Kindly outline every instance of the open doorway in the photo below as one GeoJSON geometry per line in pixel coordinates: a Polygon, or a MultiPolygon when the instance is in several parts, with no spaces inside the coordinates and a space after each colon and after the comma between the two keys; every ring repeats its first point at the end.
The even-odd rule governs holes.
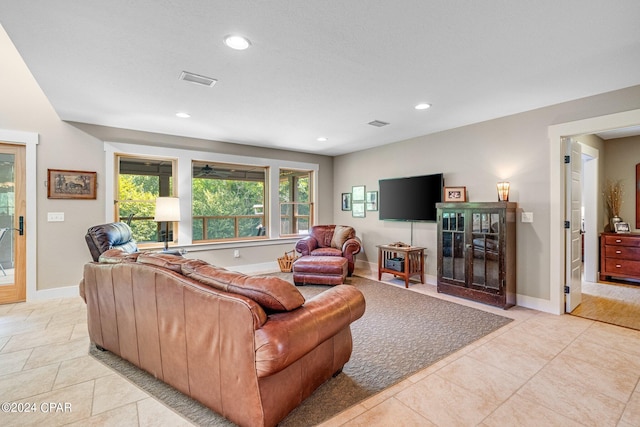
{"type": "Polygon", "coordinates": [[[569,136],[595,134],[600,132],[637,126],[640,122],[640,109],[617,113],[553,125],[549,126],[548,132],[551,154],[549,158],[550,182],[549,192],[551,201],[550,218],[551,227],[549,261],[550,271],[548,311],[559,314],[565,313],[566,258],[564,255],[566,246],[565,241],[566,233],[564,228],[566,199],[565,184],[564,159],[565,155],[563,139],[569,136]]]}
{"type": "MultiPolygon", "coordinates": [[[[604,145],[600,144],[600,149],[582,143],[582,165],[581,180],[583,212],[582,219],[583,241],[582,252],[583,266],[581,303],[570,314],[603,322],[640,330],[640,284],[631,284],[619,281],[613,281],[603,282],[599,281],[599,236],[602,231],[605,215],[598,212],[603,212],[602,183],[608,176],[615,175],[612,171],[607,172],[604,162],[598,162],[604,152],[605,140],[604,145]]],[[[576,138],[579,142],[581,137],[576,138]]]]}

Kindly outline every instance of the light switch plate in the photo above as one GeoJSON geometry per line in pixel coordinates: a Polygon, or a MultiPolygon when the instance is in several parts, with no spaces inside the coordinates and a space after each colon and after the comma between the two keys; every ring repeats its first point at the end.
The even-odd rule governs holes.
{"type": "Polygon", "coordinates": [[[48,222],[63,222],[64,220],[64,212],[48,212],[47,214],[47,218],[48,222]]]}
{"type": "Polygon", "coordinates": [[[533,212],[522,212],[521,221],[523,223],[532,223],[533,221],[533,212]]]}

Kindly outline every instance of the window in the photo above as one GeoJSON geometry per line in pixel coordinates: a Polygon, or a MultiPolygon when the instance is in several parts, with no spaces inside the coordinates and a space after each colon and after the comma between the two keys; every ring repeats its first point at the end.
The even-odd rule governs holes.
{"type": "Polygon", "coordinates": [[[311,181],[312,175],[312,171],[305,171],[286,169],[280,169],[279,178],[280,223],[280,235],[288,235],[305,234],[309,232],[309,228],[313,221],[312,215],[313,209],[311,189],[312,189],[311,181]]]}
{"type": "Polygon", "coordinates": [[[268,168],[259,166],[193,161],[192,166],[192,215],[193,219],[192,238],[193,242],[235,240],[253,238],[266,238],[266,226],[268,218],[265,208],[268,168]]]}
{"type": "Polygon", "coordinates": [[[155,198],[159,196],[178,196],[182,214],[180,222],[170,223],[169,241],[186,248],[194,243],[204,250],[215,247],[261,246],[271,239],[287,238],[292,240],[307,232],[314,219],[318,193],[317,188],[318,164],[272,158],[255,157],[161,146],[154,144],[132,144],[116,142],[105,142],[106,161],[104,195],[108,203],[107,220],[129,222],[134,232],[134,236],[143,248],[164,240],[158,236],[164,231],[166,223],[156,224],[153,220],[155,213],[155,198]],[[110,205],[115,199],[114,210],[110,205]]]}
{"type": "MultiPolygon", "coordinates": [[[[116,220],[128,223],[132,230],[134,239],[140,244],[156,242],[160,240],[160,225],[153,220],[155,212],[155,199],[160,196],[174,196],[174,161],[170,159],[149,158],[128,156],[117,156],[118,177],[115,215],[116,220]]],[[[169,241],[173,241],[173,232],[174,224],[169,224],[169,241]]]]}

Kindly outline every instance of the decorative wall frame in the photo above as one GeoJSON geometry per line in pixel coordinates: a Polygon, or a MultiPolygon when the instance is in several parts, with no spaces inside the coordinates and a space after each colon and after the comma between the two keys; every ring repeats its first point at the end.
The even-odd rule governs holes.
{"type": "Polygon", "coordinates": [[[353,202],[360,201],[365,201],[365,186],[363,185],[361,186],[353,186],[352,189],[352,198],[353,202]]]}
{"type": "Polygon", "coordinates": [[[363,218],[364,218],[366,214],[365,207],[365,202],[363,201],[353,201],[352,204],[352,217],[363,218]]]}
{"type": "Polygon", "coordinates": [[[366,192],[366,210],[369,211],[378,211],[378,191],[370,191],[366,192]]]}
{"type": "Polygon", "coordinates": [[[49,199],[96,199],[97,173],[89,171],[47,169],[47,186],[49,199]]]}
{"type": "Polygon", "coordinates": [[[342,193],[341,201],[342,205],[342,211],[350,211],[352,208],[352,194],[350,193],[342,193]]]}
{"type": "Polygon", "coordinates": [[[444,202],[466,202],[466,187],[444,187],[444,202]]]}

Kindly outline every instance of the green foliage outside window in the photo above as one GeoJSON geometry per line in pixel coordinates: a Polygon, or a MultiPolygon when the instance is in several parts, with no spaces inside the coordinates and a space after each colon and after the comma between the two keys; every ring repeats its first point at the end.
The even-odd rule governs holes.
{"type": "Polygon", "coordinates": [[[264,203],[264,181],[249,181],[226,179],[192,178],[192,192],[193,240],[209,240],[232,239],[236,237],[236,218],[238,229],[238,237],[245,237],[256,236],[258,227],[264,220],[262,215],[264,203]],[[206,236],[203,235],[206,220],[206,236]]]}
{"type": "Polygon", "coordinates": [[[158,241],[158,225],[153,219],[155,212],[155,200],[158,196],[159,188],[159,176],[126,175],[122,173],[119,177],[119,216],[121,221],[125,221],[133,214],[130,224],[134,237],[137,242],[153,242],[158,241]]]}

